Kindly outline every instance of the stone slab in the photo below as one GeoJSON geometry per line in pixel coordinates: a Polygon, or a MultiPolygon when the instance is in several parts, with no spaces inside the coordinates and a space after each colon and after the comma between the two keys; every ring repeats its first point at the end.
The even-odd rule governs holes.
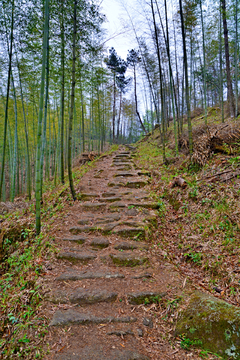
{"type": "Polygon", "coordinates": [[[114,246],[114,249],[119,250],[132,250],[136,249],[141,250],[148,250],[149,248],[149,246],[148,245],[144,243],[134,242],[122,242],[114,246]]]}
{"type": "Polygon", "coordinates": [[[167,295],[164,293],[149,291],[144,291],[142,292],[138,292],[132,293],[127,295],[128,302],[131,304],[138,305],[142,304],[157,303],[165,296],[167,295]]]}
{"type": "Polygon", "coordinates": [[[128,238],[134,238],[138,240],[144,240],[145,238],[145,229],[141,228],[134,228],[126,227],[124,228],[118,229],[113,231],[113,233],[121,237],[128,238]]]}
{"type": "Polygon", "coordinates": [[[66,272],[62,274],[56,278],[56,281],[75,281],[87,279],[97,279],[102,278],[109,279],[124,278],[126,277],[122,274],[118,273],[107,273],[99,271],[85,271],[81,272],[77,271],[72,271],[70,272],[66,272]]]}
{"type": "Polygon", "coordinates": [[[89,290],[82,288],[77,288],[69,298],[70,302],[74,304],[80,304],[78,305],[88,304],[92,304],[102,302],[114,302],[117,298],[118,294],[115,292],[109,292],[106,290],[99,290],[97,289],[89,290]]]}
{"type": "Polygon", "coordinates": [[[118,254],[111,254],[109,255],[115,265],[120,266],[133,267],[135,266],[147,264],[149,261],[148,257],[144,256],[140,256],[130,253],[123,253],[119,252],[118,254]]]}
{"type": "Polygon", "coordinates": [[[99,249],[107,248],[109,245],[109,240],[107,238],[101,237],[97,237],[93,239],[90,243],[90,244],[92,247],[101,248],[99,249]]]}
{"type": "Polygon", "coordinates": [[[81,236],[71,236],[73,237],[68,237],[61,239],[64,241],[69,241],[74,243],[83,244],[85,243],[87,239],[85,237],[81,236]]]}
{"type": "Polygon", "coordinates": [[[110,316],[104,317],[105,316],[99,317],[95,316],[88,313],[85,313],[77,311],[73,309],[69,309],[65,311],[58,310],[60,311],[56,311],[50,324],[50,326],[67,326],[73,324],[83,325],[94,324],[118,323],[132,323],[137,321],[137,318],[131,317],[114,317],[110,316]]]}

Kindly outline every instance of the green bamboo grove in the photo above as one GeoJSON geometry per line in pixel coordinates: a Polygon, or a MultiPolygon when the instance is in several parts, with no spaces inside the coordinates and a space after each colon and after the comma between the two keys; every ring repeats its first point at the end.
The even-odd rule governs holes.
{"type": "Polygon", "coordinates": [[[130,24],[135,45],[124,59],[118,55],[118,50],[108,46],[103,28],[105,17],[98,2],[86,0],[0,0],[0,201],[12,201],[19,196],[36,199],[36,229],[39,234],[41,227],[41,203],[45,182],[51,180],[56,185],[69,179],[71,195],[75,199],[72,165],[81,153],[93,151],[102,152],[108,144],[115,143],[133,142],[152,130],[158,124],[163,146],[163,161],[167,164],[167,155],[165,150],[166,132],[172,121],[175,141],[175,155],[179,150],[179,141],[185,122],[188,129],[190,155],[193,150],[191,112],[198,107],[203,109],[206,126],[208,106],[220,108],[222,121],[228,116],[233,118],[238,116],[239,50],[238,1],[175,0],[171,5],[165,0],[144,1],[137,5],[142,27],[138,27],[129,9],[124,9],[130,24]]]}

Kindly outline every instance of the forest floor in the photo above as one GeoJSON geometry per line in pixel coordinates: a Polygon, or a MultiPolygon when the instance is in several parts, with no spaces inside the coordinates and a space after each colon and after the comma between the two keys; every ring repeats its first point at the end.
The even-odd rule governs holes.
{"type": "Polygon", "coordinates": [[[190,166],[186,155],[177,156],[169,166],[162,165],[162,150],[157,129],[152,136],[144,138],[135,149],[117,147],[89,165],[74,173],[78,201],[72,202],[66,185],[49,192],[44,196],[43,213],[43,234],[35,238],[33,227],[33,204],[19,213],[2,216],[2,233],[8,234],[16,232],[22,239],[16,243],[5,237],[5,250],[9,255],[3,268],[0,281],[1,303],[0,311],[1,323],[0,359],[68,359],[97,360],[198,359],[218,359],[218,356],[196,348],[187,339],[174,337],[176,321],[187,299],[196,291],[200,290],[239,306],[239,285],[240,277],[239,244],[240,237],[239,226],[239,176],[226,181],[221,176],[230,168],[235,173],[239,163],[239,154],[215,154],[204,167],[197,169],[190,166]],[[185,180],[185,186],[173,186],[177,176],[185,180]]]}

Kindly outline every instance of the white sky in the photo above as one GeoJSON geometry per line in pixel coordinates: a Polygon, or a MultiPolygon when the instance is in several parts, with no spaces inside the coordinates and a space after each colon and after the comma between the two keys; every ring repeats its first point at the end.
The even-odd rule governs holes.
{"type": "MultiPolygon", "coordinates": [[[[130,50],[136,46],[132,31],[128,30],[125,28],[129,23],[129,19],[127,14],[121,4],[121,0],[103,0],[101,5],[102,11],[107,17],[107,21],[104,25],[104,27],[107,31],[106,39],[111,39],[105,43],[108,48],[114,47],[118,55],[125,59],[129,50],[130,50]]],[[[127,3],[128,6],[134,5],[135,0],[128,0],[127,3]]]]}

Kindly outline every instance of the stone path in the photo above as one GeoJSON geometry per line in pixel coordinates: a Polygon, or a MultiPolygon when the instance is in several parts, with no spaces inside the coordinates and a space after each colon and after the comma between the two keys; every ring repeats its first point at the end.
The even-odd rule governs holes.
{"type": "Polygon", "coordinates": [[[144,345],[145,335],[152,333],[157,325],[157,319],[152,318],[145,306],[160,300],[165,297],[170,285],[177,289],[179,285],[179,276],[169,271],[167,265],[161,264],[158,257],[151,255],[151,244],[148,240],[148,230],[154,231],[157,221],[157,212],[158,204],[151,200],[146,190],[149,180],[149,173],[138,169],[134,163],[134,154],[123,149],[113,155],[103,158],[96,168],[87,173],[81,181],[78,189],[81,193],[81,201],[75,203],[64,218],[59,219],[57,226],[58,236],[56,245],[60,250],[56,256],[57,260],[52,269],[52,274],[46,282],[47,307],[50,320],[50,333],[49,340],[51,352],[48,359],[77,360],[132,360],[169,359],[164,355],[165,347],[159,356],[154,355],[152,350],[144,345]]]}

